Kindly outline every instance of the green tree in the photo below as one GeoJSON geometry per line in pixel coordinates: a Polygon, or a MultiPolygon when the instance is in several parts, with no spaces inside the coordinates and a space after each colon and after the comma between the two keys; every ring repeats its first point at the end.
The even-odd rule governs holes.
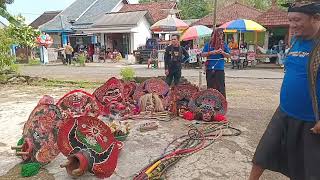
{"type": "MultiPolygon", "coordinates": [[[[178,9],[181,10],[181,18],[184,19],[194,19],[201,18],[210,13],[211,11],[212,6],[209,2],[211,1],[209,0],[179,0],[178,3],[178,9]]],[[[169,1],[171,0],[139,0],[139,3],[160,2],[169,1]]]]}
{"type": "Polygon", "coordinates": [[[1,7],[0,8],[0,16],[8,20],[10,23],[18,25],[19,22],[8,12],[7,11],[7,10],[1,7]]]}
{"type": "Polygon", "coordinates": [[[6,9],[6,5],[9,4],[11,4],[15,1],[13,0],[0,0],[0,7],[4,9],[6,9]]]}
{"type": "MultiPolygon", "coordinates": [[[[254,7],[255,8],[262,10],[266,10],[266,9],[270,8],[273,0],[246,0],[246,3],[254,7]]],[[[277,5],[280,7],[282,7],[281,5],[291,1],[292,0],[276,0],[277,5]]]]}
{"type": "Polygon", "coordinates": [[[211,8],[209,7],[213,7],[209,4],[209,2],[205,0],[180,0],[178,4],[178,9],[181,10],[181,18],[184,19],[196,19],[201,18],[205,16],[211,12],[211,8]]]}
{"type": "Polygon", "coordinates": [[[10,24],[8,28],[8,31],[11,38],[14,39],[14,43],[20,46],[21,47],[26,48],[27,53],[26,51],[27,62],[29,59],[29,50],[35,47],[36,47],[36,39],[40,34],[40,32],[39,31],[24,23],[25,21],[25,19],[21,16],[19,16],[16,18],[20,25],[10,24]]]}
{"type": "Polygon", "coordinates": [[[11,23],[16,24],[18,24],[18,22],[6,9],[7,4],[11,4],[15,1],[13,0],[0,0],[0,16],[6,19],[11,23]]]}
{"type": "Polygon", "coordinates": [[[14,59],[10,54],[10,49],[13,42],[13,40],[10,36],[7,30],[5,29],[0,29],[0,66],[0,73],[1,73],[7,70],[14,70],[14,59]]]}

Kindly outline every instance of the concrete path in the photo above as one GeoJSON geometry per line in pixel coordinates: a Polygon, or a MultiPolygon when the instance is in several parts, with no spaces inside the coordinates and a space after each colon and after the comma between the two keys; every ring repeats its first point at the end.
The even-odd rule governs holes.
{"type": "MultiPolygon", "coordinates": [[[[84,67],[80,67],[60,65],[36,66],[20,66],[21,73],[25,75],[45,77],[50,79],[75,80],[98,81],[104,81],[110,77],[115,76],[120,78],[120,72],[122,68],[129,67],[133,68],[136,72],[136,76],[145,77],[155,77],[164,75],[164,69],[147,69],[145,65],[131,65],[108,63],[89,63],[84,67]]],[[[280,69],[270,69],[252,68],[248,68],[245,70],[241,70],[226,68],[226,77],[235,78],[254,78],[275,79],[279,79],[283,78],[283,71],[280,69]]],[[[198,81],[199,75],[199,69],[183,69],[182,74],[184,77],[192,79],[198,81]]],[[[205,83],[205,77],[202,73],[203,81],[205,83]]]]}

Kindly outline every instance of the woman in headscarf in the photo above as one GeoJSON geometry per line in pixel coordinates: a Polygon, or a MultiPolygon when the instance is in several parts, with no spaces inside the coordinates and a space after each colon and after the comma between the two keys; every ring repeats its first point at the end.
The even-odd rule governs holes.
{"type": "Polygon", "coordinates": [[[212,33],[210,42],[205,44],[204,49],[203,47],[202,57],[207,57],[206,66],[206,71],[207,89],[211,88],[216,89],[222,94],[226,97],[225,82],[225,74],[224,70],[225,58],[230,58],[230,50],[228,46],[223,40],[223,30],[221,29],[217,29],[212,33]]]}

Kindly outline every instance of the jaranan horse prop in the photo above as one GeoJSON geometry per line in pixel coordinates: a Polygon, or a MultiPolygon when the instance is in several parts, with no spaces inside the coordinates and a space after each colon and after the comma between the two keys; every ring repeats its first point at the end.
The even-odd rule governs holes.
{"type": "Polygon", "coordinates": [[[58,129],[63,120],[62,114],[57,106],[53,105],[53,101],[51,101],[51,97],[47,97],[43,98],[39,101],[39,105],[37,105],[30,115],[27,122],[25,124],[23,130],[23,139],[24,141],[22,145],[11,148],[17,150],[17,155],[22,157],[23,161],[28,162],[38,162],[42,164],[46,164],[53,160],[59,153],[59,150],[57,144],[58,129]]]}
{"type": "Polygon", "coordinates": [[[61,167],[65,167],[67,171],[71,176],[78,177],[82,175],[87,171],[93,174],[99,178],[105,178],[111,176],[115,170],[120,149],[122,145],[120,142],[116,141],[109,127],[97,118],[88,116],[80,116],[82,117],[72,118],[66,121],[61,125],[58,136],[58,145],[61,152],[66,156],[67,156],[68,160],[65,164],[61,165],[61,167]]]}

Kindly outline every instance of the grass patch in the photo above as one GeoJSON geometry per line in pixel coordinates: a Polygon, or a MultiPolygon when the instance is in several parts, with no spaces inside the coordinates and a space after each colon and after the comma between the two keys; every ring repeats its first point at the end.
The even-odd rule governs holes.
{"type": "Polygon", "coordinates": [[[30,59],[28,63],[29,66],[41,65],[40,59],[38,58],[34,58],[36,59],[30,59]]]}
{"type": "Polygon", "coordinates": [[[0,74],[0,84],[3,83],[5,83],[7,80],[7,75],[3,74],[0,74]]]}
{"type": "Polygon", "coordinates": [[[72,87],[77,88],[90,89],[94,89],[101,86],[104,83],[100,82],[96,82],[82,81],[74,81],[56,80],[43,80],[45,81],[36,82],[33,84],[32,85],[42,86],[47,87],[72,87]]]}

